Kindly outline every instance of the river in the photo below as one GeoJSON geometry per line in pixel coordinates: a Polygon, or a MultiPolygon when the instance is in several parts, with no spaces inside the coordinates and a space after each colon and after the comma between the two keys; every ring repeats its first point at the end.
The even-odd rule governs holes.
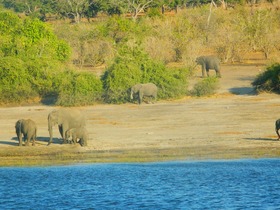
{"type": "Polygon", "coordinates": [[[0,168],[0,209],[247,209],[278,209],[280,205],[280,159],[245,159],[247,160],[203,161],[185,161],[181,162],[118,164],[96,164],[63,166],[41,167],[0,168]]]}

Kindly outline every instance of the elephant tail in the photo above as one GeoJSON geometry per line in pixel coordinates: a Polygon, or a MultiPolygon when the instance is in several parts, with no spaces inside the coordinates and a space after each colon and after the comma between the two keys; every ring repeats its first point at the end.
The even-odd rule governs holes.
{"type": "Polygon", "coordinates": [[[37,139],[37,126],[35,129],[35,136],[34,137],[36,141],[37,139]]]}
{"type": "Polygon", "coordinates": [[[21,131],[22,123],[23,120],[19,120],[17,121],[15,126],[17,131],[21,131]]]}

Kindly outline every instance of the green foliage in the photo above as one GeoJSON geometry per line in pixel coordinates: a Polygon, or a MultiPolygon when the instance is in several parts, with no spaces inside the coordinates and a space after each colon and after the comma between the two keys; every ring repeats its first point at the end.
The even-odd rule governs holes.
{"type": "Polygon", "coordinates": [[[209,96],[215,93],[218,88],[219,83],[218,83],[219,81],[217,77],[207,77],[195,84],[192,91],[191,90],[191,95],[200,97],[201,96],[209,96]]]}
{"type": "Polygon", "coordinates": [[[69,45],[65,42],[58,39],[49,26],[42,22],[37,19],[33,19],[27,18],[23,20],[18,18],[16,14],[12,13],[13,12],[0,11],[0,25],[1,29],[0,36],[0,54],[3,54],[5,56],[13,56],[20,57],[26,59],[46,58],[50,59],[55,60],[65,61],[69,59],[71,51],[69,45]]]}
{"type": "Polygon", "coordinates": [[[271,92],[271,91],[280,93],[280,66],[279,62],[268,67],[267,70],[257,76],[255,80],[252,83],[252,84],[258,92],[265,91],[271,92]]]}
{"type": "Polygon", "coordinates": [[[59,87],[58,99],[57,100],[56,104],[59,105],[66,106],[70,106],[87,105],[95,103],[98,101],[101,101],[102,91],[102,84],[100,80],[94,75],[90,73],[76,73],[73,71],[63,72],[61,83],[59,87]]]}
{"type": "Polygon", "coordinates": [[[152,60],[149,56],[136,46],[132,47],[124,46],[120,51],[118,56],[115,60],[113,64],[108,68],[102,78],[105,95],[105,101],[109,103],[123,103],[129,100],[128,95],[130,87],[138,83],[146,83],[151,82],[157,85],[159,89],[158,97],[163,99],[166,98],[175,98],[186,94],[187,84],[187,78],[188,70],[184,69],[174,69],[176,70],[167,69],[163,63],[152,60]]]}
{"type": "Polygon", "coordinates": [[[10,102],[19,102],[27,100],[34,97],[38,95],[36,91],[32,88],[31,79],[31,77],[26,70],[24,62],[17,58],[9,57],[1,57],[0,60],[0,101],[5,103],[10,102]]]}
{"type": "Polygon", "coordinates": [[[147,13],[148,16],[153,18],[154,17],[162,17],[162,15],[159,9],[157,8],[150,8],[147,13]]]}
{"type": "Polygon", "coordinates": [[[23,20],[19,18],[14,13],[0,10],[0,25],[3,29],[0,33],[0,88],[0,101],[5,103],[26,101],[35,97],[44,97],[48,95],[58,95],[57,91],[62,77],[57,76],[62,73],[64,68],[62,61],[68,60],[70,53],[70,49],[67,43],[58,39],[49,27],[44,23],[36,19],[27,18],[23,20]]]}

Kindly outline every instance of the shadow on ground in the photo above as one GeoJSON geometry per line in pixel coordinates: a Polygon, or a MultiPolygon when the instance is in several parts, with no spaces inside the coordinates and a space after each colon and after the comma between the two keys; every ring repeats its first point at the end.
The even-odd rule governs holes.
{"type": "Polygon", "coordinates": [[[255,90],[253,87],[233,87],[235,88],[231,88],[229,89],[230,93],[237,95],[257,95],[256,91],[255,90]]]}
{"type": "MultiPolygon", "coordinates": [[[[10,139],[16,141],[14,142],[2,140],[0,140],[0,144],[8,145],[17,146],[18,146],[18,139],[17,137],[13,137],[10,139]]],[[[37,137],[36,140],[35,144],[37,143],[41,144],[39,143],[42,142],[40,143],[45,142],[47,146],[48,140],[49,142],[49,137],[37,137]]],[[[53,138],[53,140],[52,144],[62,144],[62,139],[58,138],[53,138]]],[[[30,143],[31,145],[32,143],[32,139],[30,143]]]]}
{"type": "Polygon", "coordinates": [[[277,138],[244,138],[245,140],[256,141],[278,141],[277,138]]]}

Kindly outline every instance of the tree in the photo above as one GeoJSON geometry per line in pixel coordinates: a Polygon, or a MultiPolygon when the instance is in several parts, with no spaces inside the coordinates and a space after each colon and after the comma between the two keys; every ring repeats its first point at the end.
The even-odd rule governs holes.
{"type": "Polygon", "coordinates": [[[154,4],[154,0],[124,0],[128,5],[129,12],[130,10],[132,14],[132,17],[135,21],[136,20],[139,14],[144,11],[152,5],[153,2],[154,4]]]}
{"type": "Polygon", "coordinates": [[[66,16],[71,18],[74,19],[75,23],[79,23],[84,14],[85,17],[86,15],[86,11],[87,13],[89,9],[94,3],[95,2],[88,0],[57,0],[58,2],[58,11],[62,16],[66,16]]]}
{"type": "Polygon", "coordinates": [[[13,9],[14,11],[19,13],[23,13],[28,16],[41,19],[41,20],[45,20],[47,12],[48,13],[54,13],[54,11],[56,8],[56,1],[54,0],[23,0],[25,1],[19,0],[3,0],[3,4],[5,8],[13,9]]]}

